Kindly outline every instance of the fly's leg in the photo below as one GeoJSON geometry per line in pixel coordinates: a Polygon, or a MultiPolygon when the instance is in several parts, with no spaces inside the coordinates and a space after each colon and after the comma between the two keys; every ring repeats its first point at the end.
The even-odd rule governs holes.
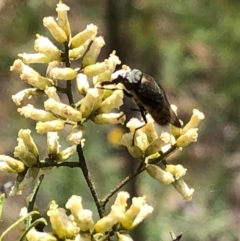
{"type": "Polygon", "coordinates": [[[137,130],[141,129],[143,127],[147,124],[146,114],[146,110],[143,106],[139,106],[139,109],[134,109],[132,110],[139,111],[140,111],[142,117],[144,121],[144,124],[136,128],[134,131],[132,142],[133,147],[134,145],[135,137],[137,130]]]}

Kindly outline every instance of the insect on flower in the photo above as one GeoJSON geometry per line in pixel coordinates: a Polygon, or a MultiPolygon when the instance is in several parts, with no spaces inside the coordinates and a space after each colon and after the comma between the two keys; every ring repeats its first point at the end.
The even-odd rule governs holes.
{"type": "MultiPolygon", "coordinates": [[[[114,84],[118,84],[121,83],[124,87],[123,91],[127,97],[132,97],[138,106],[143,119],[145,123],[141,126],[135,129],[133,137],[133,143],[136,131],[146,125],[147,121],[146,114],[149,113],[158,125],[166,125],[170,123],[176,127],[181,128],[181,124],[178,118],[171,108],[164,90],[160,85],[158,85],[154,78],[144,73],[137,69],[134,69],[130,71],[126,71],[120,70],[116,77],[111,81],[105,81],[100,83],[103,89],[107,89],[103,86],[114,84]]],[[[111,90],[116,90],[115,88],[111,90]]]]}

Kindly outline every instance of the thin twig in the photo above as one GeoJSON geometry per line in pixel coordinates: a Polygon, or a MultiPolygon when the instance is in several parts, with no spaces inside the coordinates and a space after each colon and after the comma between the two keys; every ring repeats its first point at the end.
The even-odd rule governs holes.
{"type": "MultiPolygon", "coordinates": [[[[144,171],[146,168],[145,164],[142,162],[137,169],[136,169],[123,180],[113,189],[101,200],[101,204],[103,209],[105,209],[105,207],[110,198],[117,192],[126,184],[131,180],[144,171]]],[[[160,156],[159,158],[152,160],[151,164],[156,164],[162,162],[166,165],[166,161],[165,159],[173,152],[178,148],[174,145],[166,152],[165,153],[159,152],[160,156]]]]}
{"type": "MultiPolygon", "coordinates": [[[[66,84],[66,92],[68,99],[70,105],[73,106],[74,106],[74,102],[72,88],[72,81],[70,80],[68,80],[66,84]]],[[[69,51],[69,49],[68,42],[67,42],[64,44],[65,48],[64,58],[66,67],[70,67],[69,51]]]]}
{"type": "Polygon", "coordinates": [[[143,163],[141,163],[138,167],[137,169],[136,169],[123,180],[113,189],[101,200],[101,204],[104,209],[105,209],[105,207],[110,198],[126,184],[131,180],[134,178],[146,169],[143,163]]]}
{"type": "Polygon", "coordinates": [[[61,163],[53,162],[40,162],[36,165],[40,168],[51,167],[63,167],[63,166],[71,168],[77,167],[81,167],[80,166],[78,162],[65,162],[61,163]]]}
{"type": "Polygon", "coordinates": [[[78,145],[77,146],[77,151],[79,159],[79,164],[82,171],[85,179],[89,188],[93,198],[97,207],[98,212],[101,219],[104,215],[104,210],[101,205],[100,200],[96,191],[96,188],[88,170],[85,159],[82,149],[81,144],[80,144],[78,145]]]}

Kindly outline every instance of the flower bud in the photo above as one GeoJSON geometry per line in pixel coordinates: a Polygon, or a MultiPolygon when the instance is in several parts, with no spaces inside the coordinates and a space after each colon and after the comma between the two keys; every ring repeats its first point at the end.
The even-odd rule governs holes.
{"type": "Polygon", "coordinates": [[[117,233],[118,241],[133,241],[133,240],[130,236],[130,235],[124,233],[122,234],[118,232],[117,233]]]}
{"type": "Polygon", "coordinates": [[[110,81],[111,79],[111,73],[110,69],[109,69],[105,71],[96,76],[93,76],[93,83],[95,87],[98,83],[100,83],[104,81],[110,81]]]}
{"type": "Polygon", "coordinates": [[[94,64],[96,62],[97,58],[98,57],[102,47],[105,45],[105,42],[102,36],[98,36],[100,37],[95,37],[88,51],[85,55],[82,61],[82,64],[83,68],[90,65],[94,64]]]}
{"type": "Polygon", "coordinates": [[[197,141],[198,133],[198,129],[196,128],[192,129],[190,129],[178,138],[176,143],[178,147],[184,147],[188,145],[193,142],[196,142],[197,141]]]}
{"type": "Polygon", "coordinates": [[[119,109],[120,106],[123,105],[123,91],[121,90],[115,90],[110,96],[104,100],[102,102],[99,108],[99,112],[104,113],[108,113],[112,110],[116,108],[119,109]]]}
{"type": "Polygon", "coordinates": [[[92,229],[94,226],[94,222],[92,218],[92,211],[85,209],[83,210],[82,211],[78,213],[78,215],[74,217],[74,219],[81,231],[85,232],[92,229]]]}
{"type": "MultiPolygon", "coordinates": [[[[176,138],[177,138],[181,135],[182,131],[182,128],[179,128],[171,124],[170,125],[170,133],[176,138]]],[[[173,112],[174,112],[176,116],[178,116],[177,113],[177,106],[173,105],[171,105],[171,108],[173,112]]],[[[180,122],[182,122],[181,119],[180,122]]]]}
{"type": "Polygon", "coordinates": [[[17,111],[22,115],[24,115],[24,117],[29,118],[36,121],[43,121],[43,122],[47,121],[56,120],[56,117],[52,114],[49,112],[44,111],[46,110],[35,109],[33,105],[28,104],[28,105],[21,108],[18,108],[17,111]]]}
{"type": "Polygon", "coordinates": [[[64,127],[65,121],[61,120],[52,120],[54,121],[41,122],[41,121],[36,124],[36,127],[37,133],[41,134],[49,132],[59,131],[63,129],[64,127]]]}
{"type": "Polygon", "coordinates": [[[54,87],[47,87],[44,92],[45,92],[46,96],[47,95],[49,99],[51,98],[55,100],[56,101],[61,102],[59,97],[56,91],[56,88],[54,87]]]}
{"type": "Polygon", "coordinates": [[[59,152],[59,150],[60,146],[58,141],[59,137],[57,132],[47,132],[47,153],[49,157],[56,157],[56,156],[59,152]]]}
{"type": "Polygon", "coordinates": [[[91,113],[99,107],[101,103],[103,95],[103,90],[98,89],[94,88],[89,88],[91,89],[88,89],[87,95],[82,99],[80,109],[79,109],[82,114],[83,119],[84,118],[88,117],[91,113]]]}
{"type": "Polygon", "coordinates": [[[27,129],[26,130],[22,129],[21,129],[18,134],[19,138],[21,138],[23,141],[28,150],[32,153],[37,157],[39,156],[38,148],[37,147],[32,137],[31,136],[31,130],[27,129]]]}
{"type": "Polygon", "coordinates": [[[144,132],[143,128],[144,122],[139,121],[137,118],[132,118],[127,124],[126,126],[130,129],[130,131],[133,135],[135,137],[134,140],[132,138],[132,144],[130,145],[138,146],[144,153],[145,151],[149,145],[148,138],[147,134],[144,132]],[[134,130],[139,129],[136,131],[134,130]]]}
{"type": "Polygon", "coordinates": [[[74,48],[78,47],[83,44],[88,40],[93,40],[97,33],[97,26],[96,26],[92,24],[91,24],[86,26],[88,27],[83,31],[74,36],[71,40],[71,47],[74,48]]]}
{"type": "MultiPolygon", "coordinates": [[[[49,61],[46,72],[46,76],[49,77],[50,75],[50,73],[53,68],[62,66],[62,63],[58,61],[51,61],[50,63],[49,61]]],[[[57,81],[56,80],[52,80],[55,86],[56,84],[57,86],[57,81]]]]}
{"type": "Polygon", "coordinates": [[[38,161],[38,156],[36,156],[31,152],[29,151],[27,147],[24,143],[22,138],[17,138],[18,142],[18,146],[15,147],[14,152],[14,156],[20,159],[27,167],[31,167],[35,165],[38,161]]]}
{"type": "Polygon", "coordinates": [[[45,86],[51,86],[52,84],[49,79],[46,78],[40,75],[40,74],[30,67],[26,65],[19,59],[18,59],[14,61],[13,66],[11,66],[10,70],[13,71],[21,72],[20,78],[25,81],[29,84],[33,86],[38,89],[43,90],[47,87],[45,86]]]}
{"type": "Polygon", "coordinates": [[[68,38],[67,34],[66,34],[62,28],[58,26],[58,25],[54,19],[53,17],[44,17],[43,21],[43,25],[49,30],[52,35],[58,42],[63,43],[67,42],[68,38]]]}
{"type": "Polygon", "coordinates": [[[185,134],[188,130],[193,129],[197,127],[198,127],[199,124],[201,120],[203,120],[205,117],[203,113],[196,109],[193,109],[193,114],[190,120],[185,126],[182,131],[182,134],[185,134]]]}
{"type": "Polygon", "coordinates": [[[145,155],[146,157],[156,153],[160,151],[158,150],[162,149],[160,148],[165,145],[165,143],[162,139],[158,138],[152,142],[147,148],[145,152],[145,155]]]}
{"type": "Polygon", "coordinates": [[[171,173],[174,176],[175,180],[179,180],[178,179],[186,174],[187,169],[185,168],[181,165],[180,164],[176,165],[172,165],[168,164],[167,166],[166,164],[166,171],[171,173]]]}
{"type": "Polygon", "coordinates": [[[148,214],[150,214],[153,210],[153,208],[145,203],[145,198],[141,197],[134,197],[132,200],[132,204],[129,209],[125,212],[124,216],[121,220],[120,222],[122,226],[126,229],[132,229],[137,226],[140,222],[142,222],[144,218],[146,218],[148,214]]]}
{"type": "Polygon", "coordinates": [[[146,167],[146,169],[149,175],[160,182],[166,185],[167,185],[175,181],[175,180],[172,174],[169,172],[163,170],[158,166],[150,164],[147,164],[146,167]]]}
{"type": "Polygon", "coordinates": [[[111,73],[112,74],[116,67],[116,65],[122,64],[121,63],[121,62],[119,58],[116,54],[116,51],[114,51],[110,54],[109,59],[108,57],[110,67],[111,73]]]}
{"type": "Polygon", "coordinates": [[[47,56],[50,60],[49,62],[55,60],[60,60],[61,52],[47,37],[42,37],[44,36],[37,35],[37,38],[34,43],[34,49],[38,52],[43,54],[47,56]]]}
{"type": "Polygon", "coordinates": [[[69,50],[69,57],[71,60],[75,60],[81,58],[84,54],[88,48],[89,44],[90,44],[91,40],[87,40],[85,43],[80,46],[69,50]]]}
{"type": "Polygon", "coordinates": [[[83,137],[85,130],[84,126],[82,125],[76,125],[78,126],[73,126],[71,132],[67,137],[68,138],[66,138],[68,142],[72,145],[78,145],[81,141],[83,137]]]}
{"type": "Polygon", "coordinates": [[[56,10],[58,14],[58,19],[57,17],[58,22],[58,26],[63,29],[67,36],[68,41],[69,40],[71,36],[71,31],[69,22],[68,18],[67,13],[70,9],[69,7],[61,2],[60,1],[57,5],[57,6],[56,10]]]}
{"type": "Polygon", "coordinates": [[[93,121],[97,124],[101,125],[106,124],[119,124],[119,123],[123,125],[125,123],[126,117],[124,113],[122,112],[118,113],[107,113],[99,114],[95,116],[92,119],[91,117],[92,121],[93,121]]]}
{"type": "Polygon", "coordinates": [[[30,54],[24,53],[22,54],[18,54],[19,57],[21,57],[23,62],[27,64],[38,63],[49,63],[51,60],[51,58],[42,53],[38,53],[30,54]]]}
{"type": "Polygon", "coordinates": [[[76,80],[78,90],[80,94],[85,96],[86,95],[89,88],[89,84],[87,76],[81,73],[77,75],[76,80]]]}
{"type": "Polygon", "coordinates": [[[25,167],[23,163],[22,162],[11,157],[6,155],[0,155],[0,171],[2,171],[10,173],[19,173],[24,171],[25,169],[25,167]]]}
{"type": "Polygon", "coordinates": [[[25,89],[21,91],[14,95],[12,95],[12,99],[14,103],[18,106],[22,104],[20,103],[25,99],[31,99],[33,95],[34,96],[37,96],[41,94],[43,92],[35,88],[27,88],[29,89],[25,89]]]}
{"type": "Polygon", "coordinates": [[[189,188],[182,178],[179,178],[179,179],[172,183],[175,188],[182,196],[184,200],[191,200],[194,192],[194,189],[193,188],[189,188]]]}
{"type": "Polygon", "coordinates": [[[125,211],[125,207],[127,206],[127,200],[128,200],[130,196],[128,192],[122,191],[120,191],[117,195],[117,196],[114,203],[115,206],[120,206],[124,208],[125,211]]]}
{"type": "Polygon", "coordinates": [[[129,229],[133,229],[134,228],[144,220],[148,215],[152,213],[153,209],[154,208],[146,204],[144,204],[141,208],[137,216],[134,220],[130,227],[129,228],[129,229]]]}
{"type": "Polygon", "coordinates": [[[80,111],[76,110],[72,107],[66,104],[64,104],[55,100],[52,98],[51,98],[44,102],[44,106],[47,111],[50,111],[59,116],[67,119],[71,121],[73,121],[78,122],[82,120],[82,115],[80,111]]]}
{"type": "Polygon", "coordinates": [[[82,202],[82,198],[81,196],[73,195],[68,199],[68,200],[65,206],[66,208],[70,210],[73,216],[77,215],[77,214],[83,210],[82,202]]]}
{"type": "Polygon", "coordinates": [[[26,237],[28,241],[57,241],[57,239],[52,233],[40,232],[35,229],[35,228],[31,228],[29,232],[27,232],[26,237]]]}
{"type": "Polygon", "coordinates": [[[144,153],[137,145],[132,145],[133,137],[133,133],[127,133],[123,135],[118,143],[120,145],[126,146],[130,155],[131,155],[135,158],[139,158],[143,157],[144,153]]]}
{"type": "Polygon", "coordinates": [[[105,62],[98,63],[91,65],[88,66],[83,69],[83,73],[90,77],[91,77],[95,76],[104,72],[109,69],[108,62],[109,64],[108,60],[103,61],[105,62]]]}
{"type": "Polygon", "coordinates": [[[63,150],[58,153],[56,158],[57,162],[63,162],[69,159],[70,157],[76,153],[76,145],[74,145],[72,146],[67,148],[63,150]]]}
{"type": "Polygon", "coordinates": [[[56,205],[51,205],[50,208],[50,210],[48,210],[47,215],[49,216],[51,225],[53,231],[59,239],[68,239],[66,238],[72,239],[76,236],[79,231],[79,229],[76,225],[76,223],[71,220],[66,214],[66,211],[62,208],[57,208],[56,205]]]}
{"type": "Polygon", "coordinates": [[[120,219],[124,217],[124,212],[117,206],[113,205],[111,208],[111,211],[109,215],[102,218],[98,221],[96,223],[94,227],[95,232],[100,233],[104,233],[109,230],[116,224],[120,221],[120,219]]]}
{"type": "Polygon", "coordinates": [[[77,70],[75,70],[71,68],[65,67],[67,68],[61,68],[55,67],[54,69],[53,67],[49,73],[50,77],[54,79],[63,80],[71,80],[75,78],[77,74],[77,70]]]}

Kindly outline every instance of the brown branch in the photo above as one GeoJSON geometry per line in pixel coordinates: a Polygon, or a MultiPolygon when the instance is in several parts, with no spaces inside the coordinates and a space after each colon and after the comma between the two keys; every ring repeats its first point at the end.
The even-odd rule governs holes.
{"type": "Polygon", "coordinates": [[[136,169],[123,180],[113,189],[101,200],[101,204],[103,209],[105,209],[105,207],[110,198],[126,184],[131,180],[137,176],[138,175],[145,170],[145,168],[144,163],[141,163],[138,167],[137,169],[136,169]]]}
{"type": "Polygon", "coordinates": [[[88,170],[85,159],[82,149],[81,144],[80,144],[78,145],[77,146],[77,151],[79,159],[79,165],[81,169],[85,179],[89,188],[93,198],[97,207],[98,212],[101,219],[104,215],[104,210],[100,202],[100,200],[96,191],[96,188],[88,170]]]}
{"type": "Polygon", "coordinates": [[[52,161],[50,162],[40,162],[36,165],[40,168],[51,167],[63,167],[63,166],[71,168],[78,167],[79,167],[79,163],[77,162],[69,162],[57,163],[52,161]]]}

